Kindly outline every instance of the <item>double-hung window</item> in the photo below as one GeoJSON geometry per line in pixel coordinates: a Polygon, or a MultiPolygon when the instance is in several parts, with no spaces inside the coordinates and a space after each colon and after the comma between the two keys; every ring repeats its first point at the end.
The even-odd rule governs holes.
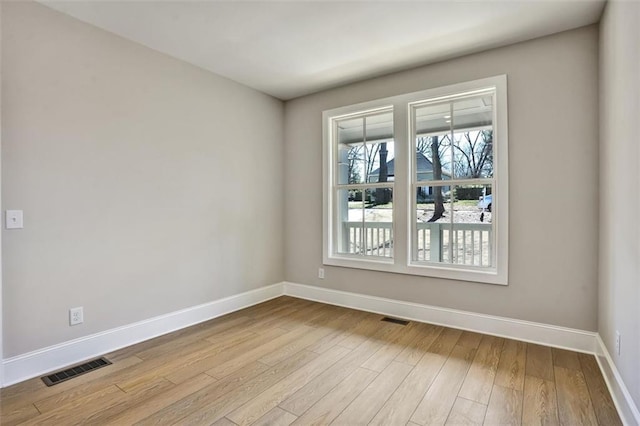
{"type": "Polygon", "coordinates": [[[393,111],[390,107],[377,110],[364,112],[334,119],[332,128],[333,138],[336,142],[335,163],[333,192],[335,223],[343,224],[333,228],[336,254],[356,258],[385,260],[393,258],[394,248],[393,215],[394,163],[393,111]]]}
{"type": "Polygon", "coordinates": [[[324,264],[507,285],[508,225],[507,109],[506,76],[500,76],[333,109],[323,113],[324,147],[324,264]]]}

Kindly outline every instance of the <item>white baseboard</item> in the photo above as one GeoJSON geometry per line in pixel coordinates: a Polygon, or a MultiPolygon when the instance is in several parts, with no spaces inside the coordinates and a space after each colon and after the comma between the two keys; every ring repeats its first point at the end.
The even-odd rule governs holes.
{"type": "Polygon", "coordinates": [[[598,334],[597,341],[596,358],[620,416],[625,425],[640,425],[640,412],[632,398],[603,341],[598,334]]]}
{"type": "Polygon", "coordinates": [[[236,295],[120,327],[69,341],[3,360],[2,367],[4,371],[2,386],[5,387],[91,358],[205,321],[281,296],[283,292],[283,283],[278,283],[236,295]]]}
{"type": "Polygon", "coordinates": [[[596,355],[598,363],[620,416],[625,425],[640,425],[640,414],[623,380],[613,362],[601,338],[597,333],[545,324],[458,310],[420,304],[300,284],[284,282],[284,295],[340,306],[422,322],[488,334],[596,355]]]}
{"type": "Polygon", "coordinates": [[[624,423],[629,425],[640,424],[640,414],[598,333],[551,325],[408,302],[287,282],[282,282],[222,299],[80,338],[3,360],[2,365],[3,387],[42,375],[48,372],[205,321],[284,295],[391,316],[535,343],[582,352],[595,354],[600,368],[624,423]]]}
{"type": "Polygon", "coordinates": [[[596,333],[580,330],[514,319],[414,303],[306,285],[284,282],[284,294],[300,298],[386,315],[422,322],[466,330],[524,341],[581,352],[594,354],[596,347],[596,333]]]}

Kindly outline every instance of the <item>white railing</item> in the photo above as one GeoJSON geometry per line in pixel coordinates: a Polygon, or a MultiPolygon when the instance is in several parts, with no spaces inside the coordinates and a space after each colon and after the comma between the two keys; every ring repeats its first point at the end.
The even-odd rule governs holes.
{"type": "Polygon", "coordinates": [[[343,251],[346,247],[346,253],[357,254],[363,254],[369,256],[393,257],[393,227],[391,222],[365,222],[364,227],[362,222],[345,222],[343,230],[343,251]]]}
{"type": "Polygon", "coordinates": [[[492,224],[482,224],[456,223],[451,224],[445,223],[427,223],[417,223],[417,239],[416,244],[418,261],[427,261],[479,266],[491,266],[492,240],[492,224]]]}
{"type": "MultiPolygon", "coordinates": [[[[440,223],[419,222],[416,226],[417,234],[415,243],[417,260],[422,261],[439,262],[478,266],[491,266],[492,240],[492,224],[440,223]]],[[[343,227],[341,252],[371,256],[393,257],[393,228],[391,222],[365,222],[364,227],[362,222],[345,222],[343,227]]]]}

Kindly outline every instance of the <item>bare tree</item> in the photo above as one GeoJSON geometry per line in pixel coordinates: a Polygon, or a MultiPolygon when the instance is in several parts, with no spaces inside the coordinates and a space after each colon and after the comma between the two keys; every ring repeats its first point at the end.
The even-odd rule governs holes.
{"type": "Polygon", "coordinates": [[[360,169],[356,166],[363,161],[363,145],[355,145],[350,147],[347,154],[348,166],[348,184],[360,183],[362,178],[360,175],[360,169]]]}
{"type": "Polygon", "coordinates": [[[489,177],[493,176],[493,134],[492,130],[485,130],[481,131],[465,132],[458,141],[454,145],[454,172],[457,177],[465,177],[474,178],[489,177]]]}
{"type": "MultiPolygon", "coordinates": [[[[455,143],[450,144],[450,134],[444,134],[439,137],[439,148],[438,152],[440,159],[440,163],[443,169],[450,167],[442,161],[444,159],[449,158],[451,145],[453,145],[453,162],[450,166],[456,177],[465,177],[474,178],[489,177],[493,176],[493,130],[482,130],[480,131],[471,131],[456,135],[455,143]]],[[[425,155],[429,160],[433,162],[433,153],[431,149],[431,141],[432,137],[424,136],[417,138],[416,145],[416,151],[425,155]]]]}
{"type": "MultiPolygon", "coordinates": [[[[419,136],[416,141],[416,152],[421,153],[426,156],[432,162],[432,149],[431,149],[433,137],[429,136],[419,136]]],[[[442,158],[445,158],[447,150],[449,149],[450,143],[450,138],[449,134],[444,134],[439,136],[439,144],[438,153],[440,157],[442,165],[442,158]]]]}
{"type": "MultiPolygon", "coordinates": [[[[369,182],[369,179],[372,175],[375,169],[376,161],[376,157],[378,157],[381,148],[381,144],[367,144],[365,149],[366,153],[366,164],[365,171],[366,175],[365,182],[369,182]]],[[[385,148],[386,150],[386,143],[385,148]]]]}
{"type": "Polygon", "coordinates": [[[431,149],[431,141],[430,137],[422,136],[417,138],[416,143],[416,152],[421,153],[426,155],[431,149]]]}

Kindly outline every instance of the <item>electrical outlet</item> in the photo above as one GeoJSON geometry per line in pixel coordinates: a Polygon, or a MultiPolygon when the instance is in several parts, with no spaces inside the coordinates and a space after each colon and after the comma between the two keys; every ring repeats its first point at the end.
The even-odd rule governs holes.
{"type": "Polygon", "coordinates": [[[319,268],[318,271],[318,278],[320,279],[324,279],[325,277],[325,272],[324,268],[319,268]]]}
{"type": "Polygon", "coordinates": [[[77,325],[83,323],[83,307],[78,307],[74,308],[69,309],[69,320],[70,326],[77,325]]]}
{"type": "Polygon", "coordinates": [[[616,331],[615,342],[615,348],[617,355],[620,355],[621,353],[621,337],[619,331],[616,331]]]}

